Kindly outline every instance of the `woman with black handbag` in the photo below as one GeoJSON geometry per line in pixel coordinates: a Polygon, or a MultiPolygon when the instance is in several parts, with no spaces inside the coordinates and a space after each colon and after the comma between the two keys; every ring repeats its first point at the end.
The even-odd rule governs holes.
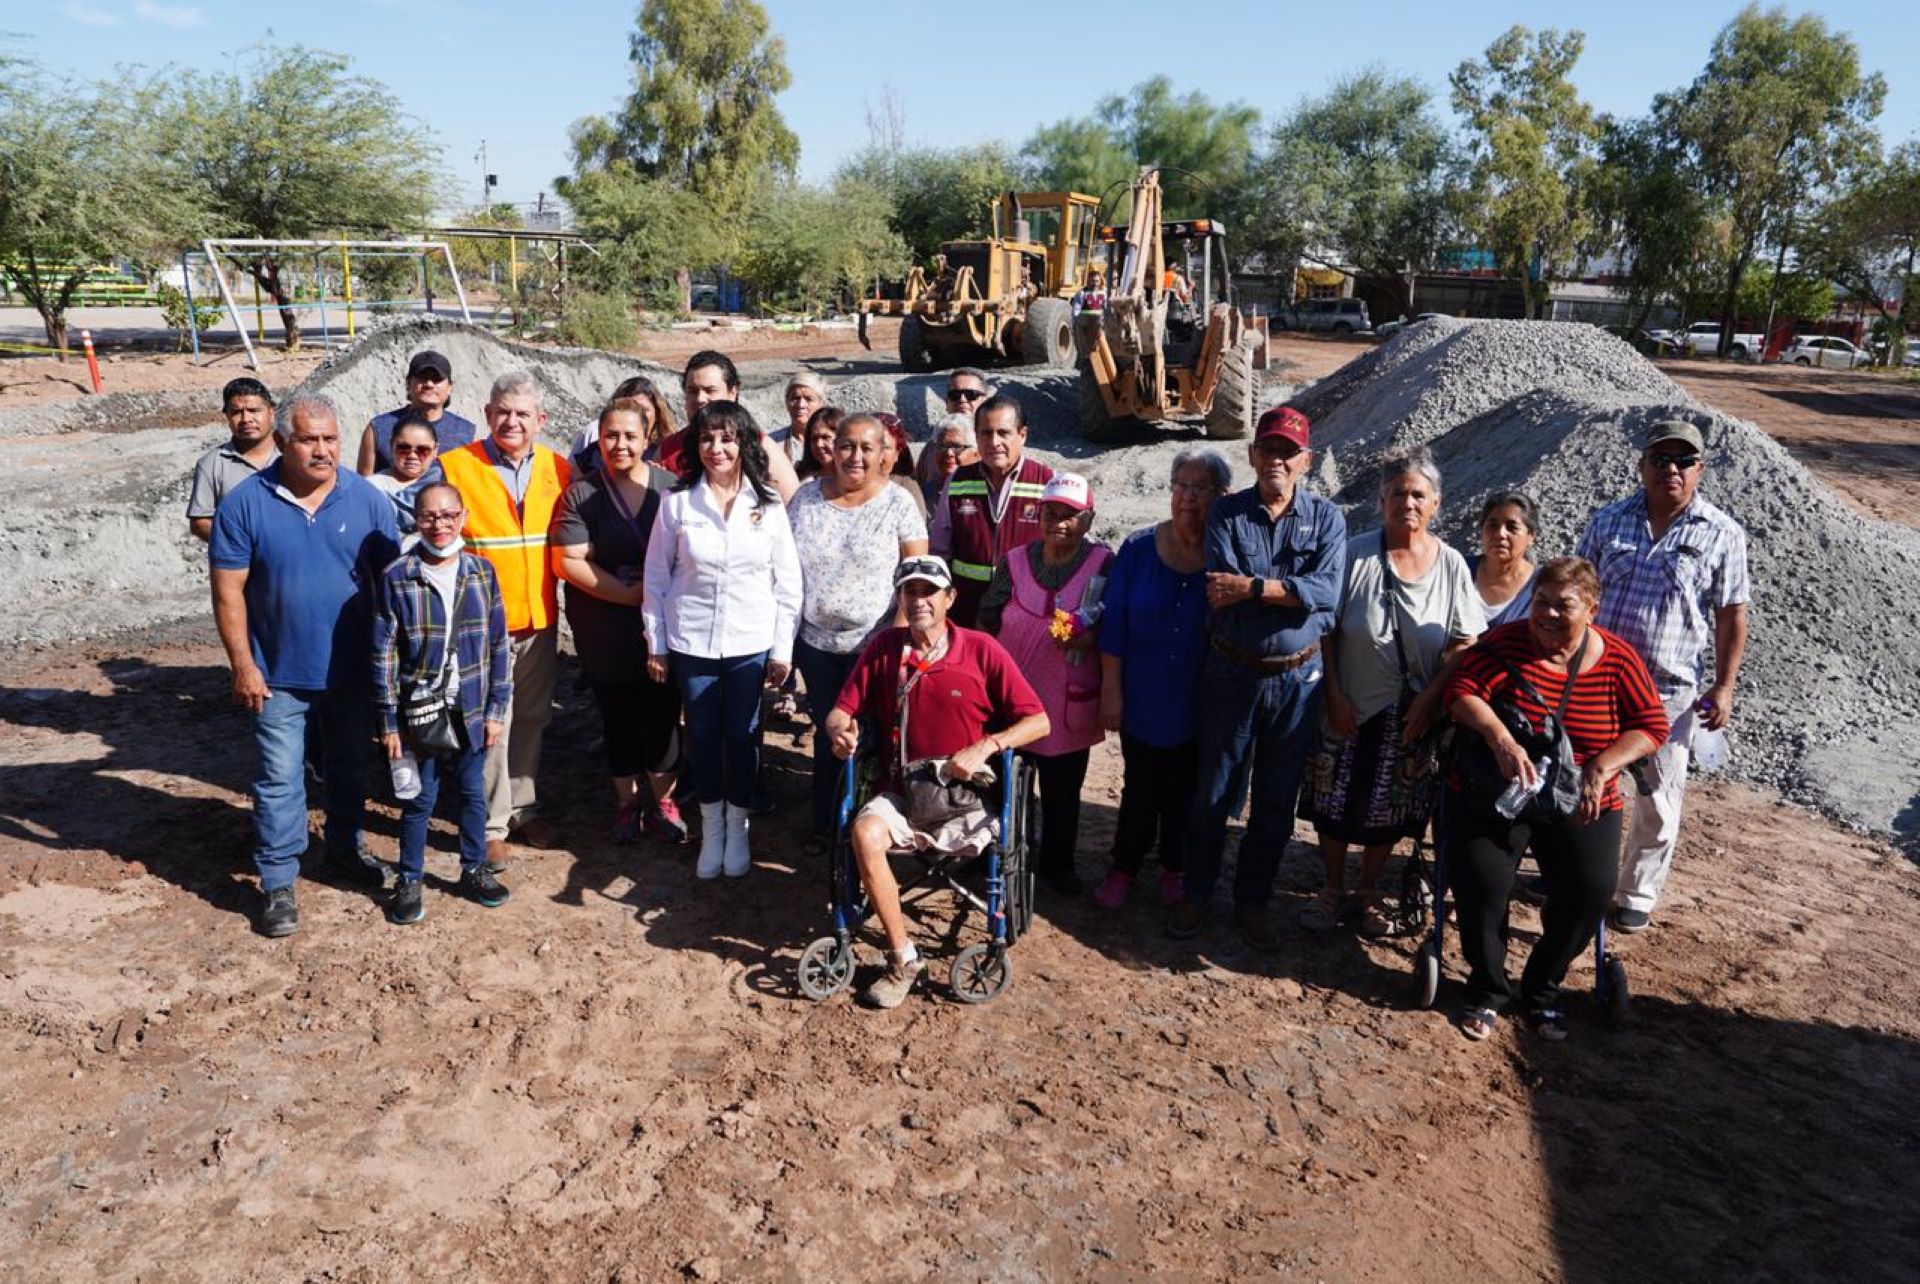
{"type": "Polygon", "coordinates": [[[1430,454],[1423,449],[1386,459],[1379,488],[1382,526],[1348,541],[1346,578],[1336,628],[1323,645],[1325,726],[1306,768],[1300,814],[1316,827],[1326,872],[1326,886],[1302,916],[1303,927],[1323,931],[1352,918],[1369,938],[1389,935],[1395,927],[1374,889],[1396,841],[1418,837],[1429,824],[1438,787],[1438,738],[1445,724],[1441,693],[1454,662],[1485,628],[1484,611],[1463,557],[1428,530],[1442,500],[1440,473],[1430,454]],[[1363,848],[1357,891],[1344,895],[1346,856],[1352,843],[1363,848]]]}
{"type": "Polygon", "coordinates": [[[458,488],[440,481],[420,490],[414,512],[421,540],[386,568],[381,578],[373,637],[376,712],[385,753],[395,763],[416,762],[418,779],[402,787],[403,772],[396,771],[396,795],[401,795],[400,880],[385,912],[393,924],[418,923],[424,916],[421,888],[427,828],[443,781],[453,780],[459,795],[460,891],[489,909],[503,903],[509,894],[486,863],[487,798],[484,777],[486,750],[502,737],[512,697],[512,660],[504,607],[495,573],[486,559],[464,550],[461,532],[466,511],[458,488]]]}
{"type": "Polygon", "coordinates": [[[1547,1040],[1564,1040],[1568,1031],[1557,998],[1568,968],[1592,938],[1615,890],[1621,829],[1620,771],[1658,747],[1668,735],[1668,720],[1644,663],[1629,645],[1591,623],[1602,593],[1593,564],[1571,556],[1548,562],[1537,573],[1528,618],[1495,628],[1464,656],[1446,687],[1445,700],[1461,734],[1444,809],[1449,880],[1456,900],[1462,953],[1469,967],[1468,994],[1460,1025],[1467,1038],[1485,1040],[1514,992],[1505,971],[1507,906],[1520,856],[1532,850],[1546,891],[1541,936],[1528,957],[1516,997],[1529,1028],[1547,1040]]]}

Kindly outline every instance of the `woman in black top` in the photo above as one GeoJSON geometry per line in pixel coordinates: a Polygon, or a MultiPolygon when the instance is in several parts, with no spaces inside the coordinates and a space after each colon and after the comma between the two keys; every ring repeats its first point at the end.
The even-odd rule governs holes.
{"type": "Polygon", "coordinates": [[[581,664],[603,719],[605,752],[615,795],[614,840],[633,843],[642,829],[672,844],[687,841],[687,829],[672,798],[675,733],[679,719],[679,696],[673,685],[651,680],[641,610],[643,564],[661,497],[675,479],[644,460],[655,409],[646,398],[623,398],[612,401],[599,417],[597,442],[601,465],[596,475],[575,481],[565,493],[552,523],[549,539],[555,571],[567,583],[565,608],[581,664]]]}

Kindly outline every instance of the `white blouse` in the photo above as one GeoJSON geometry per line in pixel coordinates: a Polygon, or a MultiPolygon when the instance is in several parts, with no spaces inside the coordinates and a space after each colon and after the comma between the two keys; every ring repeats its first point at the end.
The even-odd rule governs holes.
{"type": "Polygon", "coordinates": [[[667,493],[659,507],[644,566],[643,622],[650,655],[672,652],[708,659],[741,657],[768,650],[772,661],[789,663],[802,599],[802,576],[786,511],[777,499],[761,503],[744,484],[728,515],[718,509],[703,475],[690,489],[667,493]]]}

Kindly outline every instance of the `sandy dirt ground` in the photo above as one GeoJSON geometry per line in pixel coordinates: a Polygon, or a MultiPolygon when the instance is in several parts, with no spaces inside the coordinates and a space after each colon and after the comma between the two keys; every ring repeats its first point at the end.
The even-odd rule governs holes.
{"type": "MultiPolygon", "coordinates": [[[[1297,841],[1282,865],[1277,955],[1252,955],[1222,926],[1188,949],[1165,941],[1146,894],[1118,915],[1044,896],[1004,997],[981,1009],[951,1002],[938,984],[889,1015],[794,994],[797,951],[825,928],[823,871],[797,854],[806,783],[805,727],[778,725],[767,740],[781,813],[756,828],[759,864],[745,884],[699,884],[685,849],[612,846],[590,702],[564,668],[544,783],[568,850],[514,856],[509,904],[490,912],[451,896],[452,834],[436,833],[424,925],[390,928],[366,892],[306,881],[301,934],[273,943],[252,934],[246,737],[209,624],[196,621],[130,638],[12,653],[0,668],[0,1258],[6,1279],[201,1280],[1110,1279],[1911,1280],[1920,1257],[1920,1011],[1920,878],[1913,857],[1730,785],[1697,785],[1668,901],[1653,933],[1620,942],[1635,993],[1632,1024],[1611,1032],[1590,1000],[1591,966],[1575,967],[1571,1042],[1550,1047],[1511,1027],[1474,1046],[1433,1013],[1409,1005],[1409,943],[1304,934],[1293,919],[1317,882],[1317,858],[1297,841]]],[[[1083,877],[1104,873],[1117,799],[1118,749],[1096,751],[1079,854],[1083,877]]],[[[981,928],[936,897],[916,922],[936,971],[981,928]]],[[[1788,371],[1779,389],[1713,399],[1769,428],[1799,412],[1788,371]]],[[[1305,379],[1354,349],[1294,340],[1275,351],[1305,379]]],[[[1843,450],[1830,479],[1864,505],[1874,483],[1843,450]]],[[[398,832],[391,807],[375,806],[368,846],[391,861],[398,832]]],[[[1517,907],[1513,940],[1524,950],[1538,921],[1517,907]]],[[[1844,383],[1836,419],[1869,420],[1844,383]]],[[[800,347],[769,359],[838,360],[800,347]]]]}

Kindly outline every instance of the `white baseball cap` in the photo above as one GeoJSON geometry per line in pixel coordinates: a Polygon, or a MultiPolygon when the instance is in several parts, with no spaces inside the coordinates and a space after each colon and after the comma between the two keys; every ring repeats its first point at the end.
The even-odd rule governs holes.
{"type": "Polygon", "coordinates": [[[1059,503],[1080,511],[1091,510],[1094,505],[1093,494],[1090,482],[1083,475],[1067,472],[1055,473],[1045,485],[1041,497],[1041,503],[1059,503]]]}

